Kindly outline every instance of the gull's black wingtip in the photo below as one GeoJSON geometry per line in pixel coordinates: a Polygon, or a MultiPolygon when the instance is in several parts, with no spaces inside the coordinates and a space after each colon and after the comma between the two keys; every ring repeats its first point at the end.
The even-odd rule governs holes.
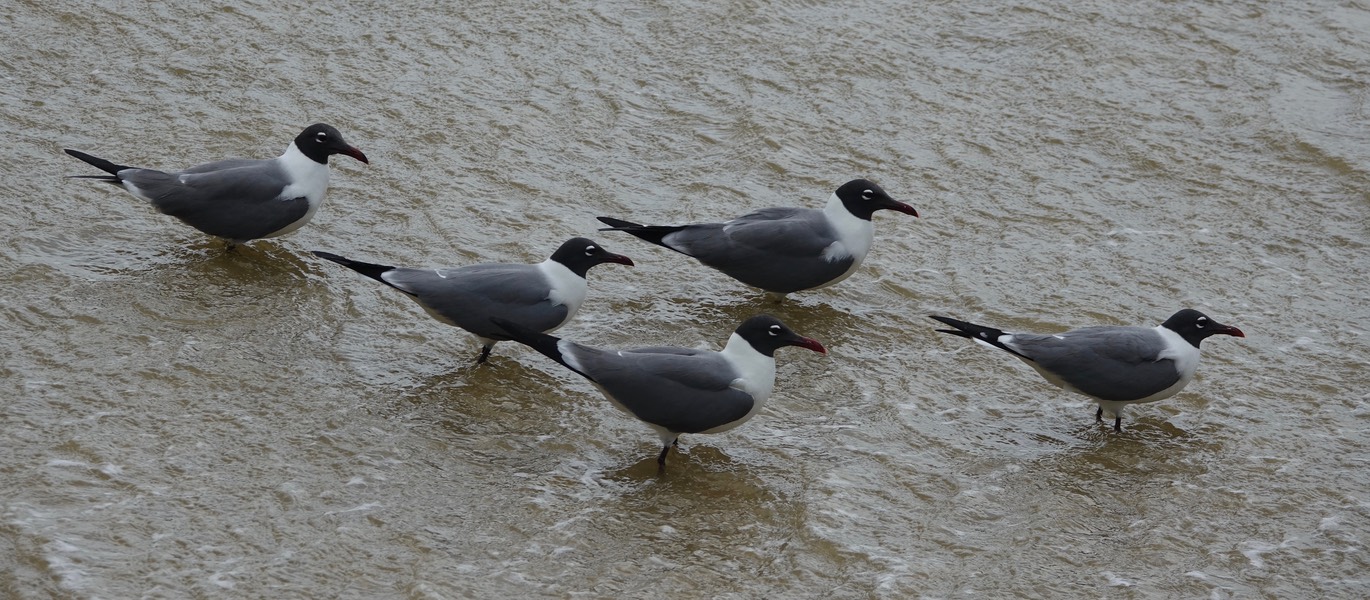
{"type": "MultiPolygon", "coordinates": [[[[113,176],[117,176],[120,171],[132,168],[127,166],[115,164],[110,161],[73,149],[64,149],[64,152],[108,173],[113,176]]],[[[101,176],[82,176],[89,178],[98,178],[101,176]]]]}
{"type": "Polygon", "coordinates": [[[598,231],[605,231],[622,230],[625,228],[639,228],[644,226],[640,224],[616,218],[600,216],[596,219],[609,226],[608,228],[602,228],[598,231]]]}

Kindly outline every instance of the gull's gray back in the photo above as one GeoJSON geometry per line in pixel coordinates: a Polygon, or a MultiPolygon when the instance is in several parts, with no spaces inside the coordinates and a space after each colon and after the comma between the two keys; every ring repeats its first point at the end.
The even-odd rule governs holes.
{"type": "Polygon", "coordinates": [[[416,301],[448,322],[480,336],[490,339],[508,339],[491,321],[492,317],[503,318],[540,332],[554,329],[568,318],[568,308],[563,305],[554,305],[548,298],[550,288],[546,279],[536,265],[510,264],[487,264],[445,269],[418,269],[400,268],[387,272],[383,277],[392,284],[414,295],[416,301]]]}
{"type": "Polygon", "coordinates": [[[720,353],[680,348],[642,348],[619,351],[598,349],[575,345],[575,359],[585,374],[617,401],[641,420],[678,433],[697,433],[740,419],[750,412],[754,402],[751,395],[729,386],[738,375],[720,353]]]}
{"type": "Polygon", "coordinates": [[[851,265],[851,258],[833,261],[822,258],[823,251],[837,239],[821,210],[792,208],[771,208],[757,211],[722,224],[706,224],[691,226],[667,236],[668,243],[688,249],[687,253],[704,263],[750,285],[775,292],[786,293],[817,287],[845,273],[851,265]]]}
{"type": "Polygon", "coordinates": [[[1081,392],[1104,400],[1125,401],[1141,399],[1166,389],[1178,381],[1180,376],[1173,359],[1158,359],[1167,346],[1155,329],[1138,327],[1088,327],[1056,335],[1014,334],[1011,346],[1037,363],[1038,367],[1051,373],[1081,392]]]}
{"type": "Polygon", "coordinates": [[[179,173],[169,173],[148,169],[132,169],[121,171],[119,176],[132,185],[161,212],[175,217],[208,234],[235,240],[257,239],[282,229],[303,217],[309,210],[308,202],[304,198],[280,199],[280,192],[289,183],[285,173],[274,160],[229,160],[197,166],[179,173]]]}

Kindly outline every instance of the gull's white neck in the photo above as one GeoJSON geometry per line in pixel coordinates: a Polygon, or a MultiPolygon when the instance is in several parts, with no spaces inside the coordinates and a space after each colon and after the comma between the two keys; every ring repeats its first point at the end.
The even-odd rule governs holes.
{"type": "Polygon", "coordinates": [[[322,205],[329,181],[329,170],[327,164],[321,164],[304,155],[292,141],[284,153],[276,159],[286,176],[288,183],[279,196],[280,200],[289,200],[304,197],[309,205],[306,214],[300,219],[283,229],[273,233],[270,237],[288,234],[308,223],[322,205]]]}
{"type": "Polygon", "coordinates": [[[555,304],[564,305],[567,309],[566,319],[548,332],[554,330],[572,318],[577,312],[586,298],[588,290],[586,279],[576,274],[563,264],[549,258],[536,266],[542,274],[549,285],[548,299],[555,304]]]}
{"type": "Polygon", "coordinates": [[[1154,328],[1165,342],[1165,347],[1158,356],[1157,360],[1170,359],[1174,360],[1180,379],[1177,385],[1180,389],[1193,378],[1198,366],[1200,357],[1200,350],[1177,333],[1163,326],[1158,326],[1154,328]]]}
{"type": "Polygon", "coordinates": [[[730,337],[724,349],[720,352],[736,370],[736,377],[731,386],[750,393],[758,404],[765,400],[773,390],[775,375],[775,359],[771,356],[767,356],[756,350],[752,345],[734,332],[730,337]]]}
{"type": "Polygon", "coordinates": [[[328,165],[317,162],[302,153],[292,141],[283,154],[277,159],[293,185],[303,185],[317,183],[320,188],[326,187],[329,175],[328,165]]]}
{"type": "Polygon", "coordinates": [[[740,419],[705,431],[700,433],[715,433],[730,430],[748,421],[759,412],[773,391],[775,375],[775,362],[773,357],[767,356],[759,352],[740,336],[735,333],[730,336],[728,343],[720,353],[735,370],[735,377],[729,386],[746,392],[753,398],[753,404],[750,411],[740,419]]]}
{"type": "Polygon", "coordinates": [[[824,249],[823,256],[828,261],[851,259],[853,263],[844,274],[821,287],[834,284],[850,276],[860,265],[871,248],[873,241],[873,222],[858,218],[847,209],[835,192],[830,197],[823,213],[837,239],[824,249]]]}

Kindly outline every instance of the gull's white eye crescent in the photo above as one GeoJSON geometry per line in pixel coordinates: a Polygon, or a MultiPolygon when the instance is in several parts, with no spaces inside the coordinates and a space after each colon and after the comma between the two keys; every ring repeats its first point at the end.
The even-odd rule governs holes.
{"type": "Polygon", "coordinates": [[[586,247],[585,252],[586,255],[592,255],[598,250],[596,246],[590,245],[586,247]]]}
{"type": "Polygon", "coordinates": [[[321,142],[326,142],[328,139],[328,134],[325,132],[320,132],[316,134],[316,141],[321,142]]]}
{"type": "Polygon", "coordinates": [[[873,190],[867,189],[862,192],[862,198],[865,200],[869,200],[873,198],[873,190]]]}
{"type": "Polygon", "coordinates": [[[773,325],[769,327],[769,334],[773,336],[778,336],[782,329],[779,325],[773,325]]]}

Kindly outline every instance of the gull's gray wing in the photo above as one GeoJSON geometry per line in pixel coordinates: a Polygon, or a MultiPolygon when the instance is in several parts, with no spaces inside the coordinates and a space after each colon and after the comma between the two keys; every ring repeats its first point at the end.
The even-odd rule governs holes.
{"type": "Polygon", "coordinates": [[[643,348],[619,351],[598,349],[571,344],[573,367],[600,386],[606,393],[641,420],[678,433],[698,433],[741,419],[751,411],[755,402],[750,394],[729,386],[738,377],[729,363],[719,353],[685,348],[643,348]]]}
{"type": "Polygon", "coordinates": [[[275,160],[230,160],[194,167],[183,172],[169,173],[148,169],[130,169],[119,172],[118,177],[138,189],[138,194],[150,201],[159,211],[175,217],[208,234],[235,240],[256,239],[280,230],[303,217],[310,209],[305,198],[283,198],[282,193],[289,183],[287,176],[275,160]]]}
{"type": "Polygon", "coordinates": [[[263,163],[269,163],[274,161],[270,159],[226,159],[202,164],[179,171],[175,174],[195,174],[204,173],[241,168],[260,168],[263,163]]]}
{"type": "Polygon", "coordinates": [[[794,208],[771,208],[757,211],[725,223],[691,225],[664,237],[665,243],[749,285],[774,292],[786,293],[819,286],[845,273],[852,264],[851,258],[828,260],[822,252],[838,239],[821,210],[794,208]]]}
{"type": "Polygon", "coordinates": [[[424,269],[396,268],[381,275],[385,281],[413,295],[416,301],[437,318],[488,339],[505,340],[509,338],[491,322],[491,318],[502,318],[538,332],[554,329],[565,321],[569,312],[566,306],[554,303],[549,299],[550,285],[537,266],[520,264],[486,264],[444,269],[424,269]]]}
{"type": "Polygon", "coordinates": [[[1176,383],[1180,377],[1174,360],[1161,357],[1167,346],[1155,329],[1138,327],[1089,327],[1054,335],[1015,334],[1007,344],[1044,369],[1085,394],[1108,401],[1126,401],[1142,399],[1165,389],[1176,383]]]}

